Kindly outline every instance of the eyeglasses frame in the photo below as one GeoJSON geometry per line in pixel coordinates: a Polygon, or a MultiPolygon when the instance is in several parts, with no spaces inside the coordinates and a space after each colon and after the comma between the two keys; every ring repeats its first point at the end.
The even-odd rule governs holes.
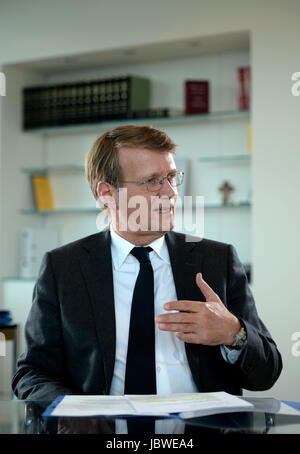
{"type": "Polygon", "coordinates": [[[161,177],[160,181],[159,179],[160,188],[154,190],[150,190],[147,185],[148,185],[151,180],[156,177],[153,177],[149,179],[141,181],[122,181],[122,183],[133,183],[141,185],[146,185],[148,192],[155,192],[159,191],[162,187],[164,183],[165,180],[168,180],[169,184],[173,187],[176,187],[181,185],[183,181],[184,177],[184,172],[182,171],[176,171],[176,173],[175,175],[181,175],[182,177],[182,181],[178,184],[174,185],[170,182],[169,178],[171,178],[171,176],[174,176],[174,174],[170,175],[170,174],[164,177],[161,177]]]}

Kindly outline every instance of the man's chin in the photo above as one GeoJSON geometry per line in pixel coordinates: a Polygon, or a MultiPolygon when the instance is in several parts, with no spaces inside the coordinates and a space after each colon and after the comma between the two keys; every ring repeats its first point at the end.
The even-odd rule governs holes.
{"type": "Polygon", "coordinates": [[[123,222],[118,225],[119,230],[125,232],[137,234],[165,233],[174,229],[174,214],[169,212],[167,213],[159,213],[155,213],[147,218],[149,219],[145,222],[140,218],[135,219],[135,218],[123,220],[123,222]]]}
{"type": "Polygon", "coordinates": [[[150,230],[149,232],[155,233],[159,233],[164,234],[168,232],[173,230],[174,226],[169,227],[171,228],[165,229],[167,228],[161,228],[163,227],[159,228],[150,230]]]}
{"type": "Polygon", "coordinates": [[[174,221],[173,216],[162,214],[160,214],[158,218],[152,219],[152,221],[150,225],[150,230],[152,231],[165,232],[172,230],[174,227],[174,221]]]}

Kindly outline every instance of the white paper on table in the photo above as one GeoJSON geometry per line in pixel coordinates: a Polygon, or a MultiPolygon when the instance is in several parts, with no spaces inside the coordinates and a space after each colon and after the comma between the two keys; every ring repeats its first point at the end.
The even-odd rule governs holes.
{"type": "Polygon", "coordinates": [[[140,413],[146,411],[156,413],[163,411],[169,413],[179,413],[180,418],[189,418],[217,413],[241,411],[245,409],[252,409],[255,407],[249,402],[247,402],[236,396],[231,395],[225,392],[213,392],[211,393],[187,393],[163,395],[153,395],[149,396],[131,395],[126,396],[130,401],[135,409],[140,413]]]}
{"type": "MultiPolygon", "coordinates": [[[[129,399],[124,396],[114,396],[92,395],[65,395],[63,398],[51,412],[51,416],[72,417],[81,417],[109,415],[118,415],[122,416],[127,415],[141,415],[132,405],[129,399]]],[[[159,416],[168,416],[167,412],[155,413],[159,416]]],[[[148,415],[146,410],[142,415],[148,415]]]]}
{"type": "Polygon", "coordinates": [[[161,395],[136,395],[114,396],[92,395],[72,395],[62,396],[52,403],[44,413],[47,416],[76,417],[95,416],[128,416],[134,415],[163,416],[168,416],[175,413],[181,418],[185,419],[199,417],[214,414],[239,412],[244,411],[265,412],[275,414],[295,415],[299,416],[300,412],[288,405],[276,399],[270,398],[252,398],[234,396],[224,392],[212,392],[210,393],[188,393],[161,395]]]}

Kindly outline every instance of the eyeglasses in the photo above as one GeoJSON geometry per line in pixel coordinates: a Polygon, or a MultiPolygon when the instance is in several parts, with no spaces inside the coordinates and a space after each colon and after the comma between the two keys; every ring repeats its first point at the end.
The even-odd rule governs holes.
{"type": "Polygon", "coordinates": [[[169,184],[173,187],[176,187],[182,184],[184,177],[184,172],[180,171],[176,171],[176,172],[170,174],[164,177],[154,177],[147,180],[141,181],[123,181],[123,183],[133,183],[143,185],[145,185],[148,191],[153,192],[159,191],[163,185],[165,180],[168,180],[169,184]]]}

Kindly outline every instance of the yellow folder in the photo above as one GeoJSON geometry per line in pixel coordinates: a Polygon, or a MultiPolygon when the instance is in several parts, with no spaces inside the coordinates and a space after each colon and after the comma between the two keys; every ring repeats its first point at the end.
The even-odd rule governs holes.
{"type": "Polygon", "coordinates": [[[53,198],[52,193],[50,181],[49,177],[45,176],[37,175],[33,175],[32,178],[33,187],[36,205],[38,210],[53,210],[54,208],[53,198]]]}

